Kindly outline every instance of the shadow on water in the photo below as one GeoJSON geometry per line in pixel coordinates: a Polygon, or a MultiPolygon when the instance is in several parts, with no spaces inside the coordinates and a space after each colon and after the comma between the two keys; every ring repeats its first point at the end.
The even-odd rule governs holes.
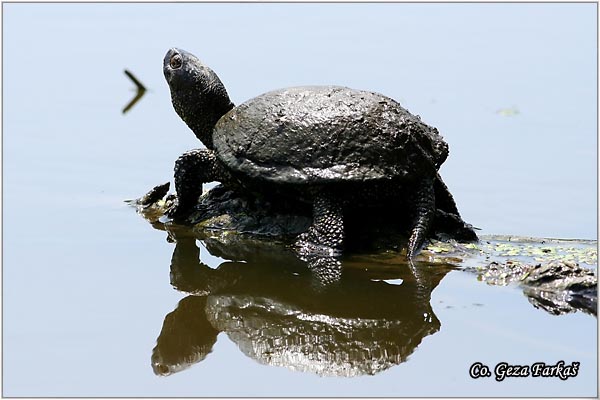
{"type": "Polygon", "coordinates": [[[170,279],[174,289],[191,294],[180,301],[176,309],[166,316],[152,356],[152,368],[157,375],[170,375],[202,361],[212,349],[220,332],[226,333],[245,355],[261,363],[326,376],[346,376],[373,375],[404,362],[425,337],[440,330],[440,322],[434,314],[430,302],[432,291],[453,267],[447,266],[418,264],[419,276],[415,277],[409,268],[374,258],[367,263],[351,257],[336,263],[321,263],[322,268],[338,269],[334,271],[320,271],[301,260],[287,247],[270,242],[242,238],[224,245],[214,238],[203,237],[207,252],[228,260],[213,269],[202,261],[203,254],[197,244],[199,237],[189,229],[155,223],[155,228],[168,230],[168,240],[176,242],[170,268],[170,279]]]}
{"type": "MultiPolygon", "coordinates": [[[[369,223],[348,219],[348,231],[352,250],[340,258],[313,256],[307,259],[293,251],[281,230],[276,236],[241,234],[253,230],[230,224],[234,217],[241,221],[263,221],[262,227],[297,226],[283,222],[296,221],[300,230],[304,216],[280,213],[257,219],[255,210],[240,206],[239,197],[230,198],[214,188],[210,191],[224,209],[189,226],[160,221],[171,197],[166,195],[170,185],[165,184],[156,187],[143,197],[129,202],[155,229],[167,231],[167,240],[175,245],[170,267],[170,283],[177,290],[188,294],[166,318],[152,354],[152,368],[157,375],[171,375],[205,359],[222,331],[247,356],[260,363],[326,376],[349,376],[373,375],[406,361],[425,337],[439,331],[441,325],[430,304],[432,292],[453,268],[476,273],[477,279],[494,286],[519,285],[533,307],[557,316],[581,311],[595,316],[597,308],[597,280],[595,272],[588,268],[597,263],[596,242],[494,236],[484,237],[478,242],[432,241],[413,262],[408,262],[402,249],[407,239],[400,230],[385,225],[384,215],[369,214],[369,223]],[[214,262],[215,257],[222,259],[218,267],[214,262]],[[198,240],[203,243],[205,251],[198,246],[198,240]]],[[[201,198],[199,207],[205,204],[208,195],[201,198]]],[[[444,219],[438,219],[438,225],[443,227],[444,219]]]]}

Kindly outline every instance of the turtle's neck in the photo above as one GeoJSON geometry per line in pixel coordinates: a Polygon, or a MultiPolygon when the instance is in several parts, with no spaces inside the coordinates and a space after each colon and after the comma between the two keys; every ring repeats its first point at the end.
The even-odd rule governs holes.
{"type": "Polygon", "coordinates": [[[197,138],[209,149],[213,149],[213,141],[212,137],[214,127],[219,119],[235,106],[229,99],[228,94],[224,91],[218,95],[209,94],[201,96],[185,96],[180,93],[176,96],[172,97],[173,104],[176,111],[194,133],[197,138]]]}

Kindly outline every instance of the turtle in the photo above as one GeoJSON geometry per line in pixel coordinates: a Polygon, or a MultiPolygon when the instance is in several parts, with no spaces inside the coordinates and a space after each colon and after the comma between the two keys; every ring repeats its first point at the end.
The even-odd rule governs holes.
{"type": "Polygon", "coordinates": [[[190,53],[177,48],[171,48],[164,57],[163,72],[169,87],[174,109],[206,148],[187,151],[175,161],[175,186],[177,198],[166,214],[173,219],[183,219],[193,208],[202,192],[202,184],[217,181],[226,186],[284,201],[295,201],[307,204],[312,208],[312,225],[295,239],[295,245],[301,254],[333,256],[341,255],[344,249],[344,215],[350,211],[362,213],[373,207],[389,207],[390,212],[401,212],[410,216],[410,233],[406,253],[409,260],[419,253],[429,234],[437,210],[462,222],[454,199],[437,171],[448,156],[448,146],[436,128],[427,125],[391,98],[378,93],[339,86],[299,86],[274,90],[251,99],[237,106],[232,103],[225,87],[215,72],[190,53]]]}

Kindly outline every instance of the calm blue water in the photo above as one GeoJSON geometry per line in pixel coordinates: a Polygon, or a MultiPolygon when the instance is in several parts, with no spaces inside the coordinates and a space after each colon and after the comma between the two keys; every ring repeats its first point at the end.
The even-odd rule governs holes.
{"type": "MultiPolygon", "coordinates": [[[[406,362],[371,377],[327,378],[259,364],[242,354],[223,333],[205,361],[170,377],[156,377],[149,360],[165,318],[185,295],[173,289],[168,278],[173,245],[122,202],[172,178],[173,161],[183,152],[199,144],[173,110],[162,72],[162,57],[173,45],[195,53],[218,73],[236,104],[273,88],[306,84],[335,84],[385,93],[438,129],[449,143],[451,155],[440,171],[466,219],[487,234],[509,234],[597,240],[597,5],[572,4],[3,4],[3,396],[595,396],[597,392],[597,319],[583,314],[554,317],[533,308],[516,289],[488,287],[459,271],[447,274],[431,295],[431,306],[441,323],[440,332],[427,336],[406,362]],[[563,382],[557,379],[510,380],[501,383],[468,378],[468,367],[474,362],[528,364],[539,361],[553,363],[561,360],[582,362],[579,376],[563,382]],[[150,89],[143,99],[125,116],[120,111],[134,94],[133,85],[122,72],[127,67],[150,89]]],[[[220,261],[209,257],[209,264],[215,268],[220,261]]]]}

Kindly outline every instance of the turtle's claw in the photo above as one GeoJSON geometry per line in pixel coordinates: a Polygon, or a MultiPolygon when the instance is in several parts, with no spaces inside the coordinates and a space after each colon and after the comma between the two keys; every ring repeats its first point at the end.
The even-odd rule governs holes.
{"type": "Polygon", "coordinates": [[[182,207],[180,203],[178,198],[175,198],[172,203],[165,211],[165,215],[170,218],[174,220],[182,220],[190,214],[191,209],[187,207],[182,207]]]}
{"type": "Polygon", "coordinates": [[[410,261],[417,255],[419,254],[421,250],[424,246],[426,238],[426,234],[425,230],[420,228],[416,228],[413,232],[410,238],[408,244],[407,253],[407,257],[410,261]]]}

